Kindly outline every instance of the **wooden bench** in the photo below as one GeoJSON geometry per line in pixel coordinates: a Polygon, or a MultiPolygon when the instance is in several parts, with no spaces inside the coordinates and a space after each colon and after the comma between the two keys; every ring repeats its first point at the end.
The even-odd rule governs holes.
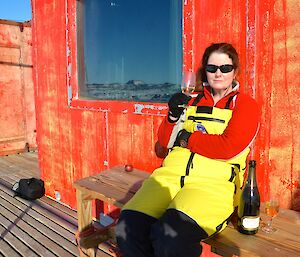
{"type": "MultiPolygon", "coordinates": [[[[244,235],[238,232],[231,223],[223,232],[214,237],[204,241],[211,246],[211,251],[222,256],[247,256],[298,257],[300,256],[300,213],[295,211],[284,209],[280,209],[278,216],[273,221],[274,226],[277,230],[275,233],[269,234],[259,231],[256,235],[252,236],[244,235]]],[[[74,184],[77,190],[78,226],[80,231],[89,225],[93,221],[92,212],[92,201],[97,199],[121,208],[135,193],[140,187],[142,182],[151,174],[135,169],[131,172],[125,172],[123,166],[117,166],[102,172],[96,175],[78,180],[74,184]]],[[[87,253],[90,257],[94,255],[94,249],[89,249],[87,253]]],[[[261,217],[263,220],[265,215],[262,211],[261,217]]]]}

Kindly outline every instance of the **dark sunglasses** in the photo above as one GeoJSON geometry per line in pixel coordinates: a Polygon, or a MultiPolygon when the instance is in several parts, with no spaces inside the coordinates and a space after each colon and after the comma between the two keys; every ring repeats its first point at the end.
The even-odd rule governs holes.
{"type": "Polygon", "coordinates": [[[207,64],[209,65],[206,65],[205,70],[208,71],[206,72],[215,73],[219,68],[222,73],[227,73],[231,72],[234,68],[234,66],[230,64],[227,64],[219,66],[211,64],[207,64]]]}

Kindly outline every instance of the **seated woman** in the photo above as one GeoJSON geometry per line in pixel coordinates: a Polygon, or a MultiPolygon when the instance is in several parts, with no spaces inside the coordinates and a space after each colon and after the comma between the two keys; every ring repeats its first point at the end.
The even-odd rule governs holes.
{"type": "Polygon", "coordinates": [[[243,180],[243,175],[246,165],[246,158],[250,150],[249,146],[256,135],[259,127],[259,110],[255,100],[239,91],[239,83],[235,80],[239,67],[239,60],[237,52],[231,44],[225,43],[211,44],[204,52],[200,73],[203,84],[203,91],[194,93],[190,96],[180,93],[173,95],[168,102],[169,109],[168,116],[164,119],[159,129],[158,136],[160,145],[170,150],[161,167],[155,170],[129,202],[123,207],[116,230],[117,243],[123,257],[199,257],[202,251],[200,241],[216,234],[225,228],[234,210],[243,180]]]}

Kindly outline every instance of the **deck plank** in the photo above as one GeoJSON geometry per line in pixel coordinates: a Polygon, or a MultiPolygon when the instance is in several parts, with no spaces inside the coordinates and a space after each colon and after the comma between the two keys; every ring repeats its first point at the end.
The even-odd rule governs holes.
{"type": "Polygon", "coordinates": [[[27,214],[28,210],[21,210],[16,207],[7,201],[1,201],[0,206],[0,213],[11,220],[9,221],[13,222],[19,218],[18,226],[30,233],[32,236],[34,238],[50,249],[56,254],[60,256],[63,254],[66,256],[72,256],[77,254],[78,250],[76,246],[71,242],[69,240],[74,238],[70,232],[70,238],[66,238],[52,230],[51,227],[45,225],[37,220],[33,217],[29,215],[30,213],[27,214]],[[54,242],[59,242],[60,245],[58,247],[54,242]],[[66,250],[73,254],[66,254],[65,251],[66,250]],[[60,248],[64,248],[63,250],[60,248]]]}
{"type": "Polygon", "coordinates": [[[28,234],[26,230],[24,230],[15,224],[16,223],[20,221],[18,220],[12,222],[0,213],[0,223],[5,229],[9,231],[16,237],[29,247],[35,251],[38,255],[43,256],[55,257],[55,254],[34,239],[28,234]]]}
{"type": "MultiPolygon", "coordinates": [[[[59,214],[53,210],[51,206],[44,206],[43,202],[37,201],[31,201],[18,197],[13,198],[14,194],[11,190],[6,187],[4,187],[0,179],[0,187],[3,192],[12,197],[11,201],[12,201],[20,208],[24,208],[24,206],[31,208],[29,209],[36,212],[35,213],[34,215],[37,215],[42,221],[44,216],[49,223],[50,221],[55,223],[61,227],[71,232],[71,233],[75,233],[78,227],[74,224],[75,220],[73,223],[68,222],[64,217],[58,216],[59,214]],[[17,201],[13,200],[17,198],[17,201]]],[[[3,195],[4,194],[0,192],[0,196],[1,194],[3,195]]]]}
{"type": "MultiPolygon", "coordinates": [[[[49,203],[52,201],[53,203],[54,201],[50,199],[46,200],[47,197],[43,197],[40,199],[36,201],[31,201],[23,199],[19,197],[16,197],[19,201],[20,202],[28,206],[29,204],[31,205],[33,210],[37,211],[37,212],[60,225],[65,228],[69,229],[71,228],[72,233],[77,230],[77,217],[71,216],[67,213],[65,207],[64,209],[62,204],[60,204],[62,208],[58,208],[49,203]]],[[[14,196],[14,194],[9,187],[10,187],[10,184],[6,181],[5,180],[0,178],[0,188],[10,196],[14,196]]],[[[69,210],[72,212],[72,216],[73,214],[74,216],[73,211],[69,210]]]]}
{"type": "MultiPolygon", "coordinates": [[[[20,257],[20,255],[10,247],[10,245],[3,240],[0,240],[0,256],[6,256],[3,254],[6,254],[11,257],[20,257]]],[[[25,256],[29,256],[31,255],[27,255],[25,256]]]]}
{"type": "MultiPolygon", "coordinates": [[[[15,196],[11,189],[13,184],[20,179],[33,177],[40,178],[37,154],[36,152],[31,152],[0,157],[0,233],[1,237],[0,242],[0,256],[8,257],[21,256],[46,256],[79,256],[79,251],[77,248],[74,235],[77,230],[77,212],[67,206],[45,196],[35,201],[29,201],[15,196]]],[[[102,250],[98,249],[96,253],[96,257],[111,257],[111,254],[106,253],[107,249],[102,250]]]]}
{"type": "Polygon", "coordinates": [[[33,257],[38,256],[37,254],[26,245],[24,244],[16,237],[4,227],[0,224],[0,231],[2,240],[0,240],[0,251],[3,255],[5,254],[8,256],[29,256],[33,257]]]}
{"type": "Polygon", "coordinates": [[[15,155],[5,156],[4,158],[6,162],[17,167],[27,170],[34,171],[36,175],[39,175],[39,171],[38,164],[37,162],[32,160],[33,159],[25,158],[24,159],[24,154],[17,154],[19,155],[15,155]]]}

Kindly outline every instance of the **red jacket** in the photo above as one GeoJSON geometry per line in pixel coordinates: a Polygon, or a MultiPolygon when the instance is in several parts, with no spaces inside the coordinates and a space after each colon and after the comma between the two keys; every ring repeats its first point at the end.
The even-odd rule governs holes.
{"type": "MultiPolygon", "coordinates": [[[[226,104],[230,97],[236,95],[236,99],[230,103],[229,109],[233,110],[232,117],[222,135],[204,134],[199,131],[194,132],[190,137],[188,143],[188,147],[191,151],[206,157],[214,159],[221,159],[225,160],[230,159],[242,152],[253,140],[259,128],[259,109],[255,100],[239,91],[238,87],[228,95],[221,99],[214,106],[214,101],[211,93],[211,89],[209,86],[205,86],[203,92],[199,92],[204,95],[196,106],[209,106],[224,109],[226,104]]],[[[160,146],[167,147],[175,123],[170,123],[166,116],[158,129],[158,139],[160,146]]],[[[194,97],[189,102],[190,105],[193,101],[194,97]]]]}

